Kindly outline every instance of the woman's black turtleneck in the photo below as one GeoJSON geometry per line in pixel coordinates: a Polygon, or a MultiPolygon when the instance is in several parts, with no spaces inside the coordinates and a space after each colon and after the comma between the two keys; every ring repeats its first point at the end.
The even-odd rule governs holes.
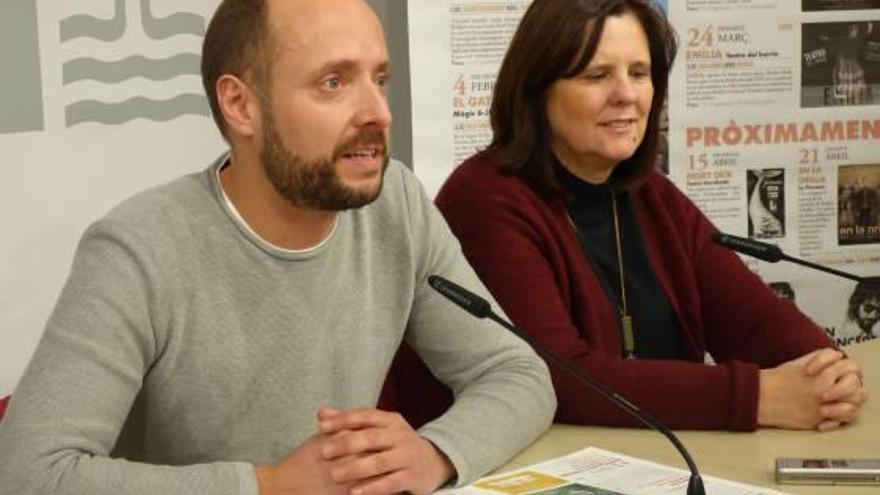
{"type": "MultiPolygon", "coordinates": [[[[685,359],[678,328],[677,317],[653,270],[632,204],[629,192],[616,192],[628,311],[632,317],[635,348],[634,357],[652,359],[685,359]]],[[[571,195],[567,205],[568,212],[576,227],[579,239],[588,260],[610,300],[619,311],[621,304],[620,281],[612,204],[612,187],[608,184],[594,185],[576,177],[559,165],[557,169],[561,186],[571,195]]]]}

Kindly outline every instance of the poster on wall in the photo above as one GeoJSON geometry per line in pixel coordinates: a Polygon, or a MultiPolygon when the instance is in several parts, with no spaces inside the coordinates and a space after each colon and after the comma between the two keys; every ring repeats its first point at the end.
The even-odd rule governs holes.
{"type": "MultiPolygon", "coordinates": [[[[670,83],[669,104],[662,121],[669,134],[658,164],[722,231],[780,245],[786,253],[864,276],[880,276],[880,65],[880,0],[666,0],[656,2],[668,15],[679,36],[680,48],[670,83]]],[[[518,22],[531,2],[527,0],[439,0],[426,7],[420,2],[409,9],[413,100],[413,168],[433,195],[456,165],[489,143],[491,136],[487,112],[498,67],[518,22]]],[[[842,345],[876,337],[880,332],[880,317],[874,318],[877,296],[856,283],[792,265],[745,261],[783,297],[788,296],[842,345]],[[853,316],[860,311],[865,315],[858,324],[853,316]]]]}
{"type": "Polygon", "coordinates": [[[455,166],[486,146],[492,138],[488,115],[496,76],[508,45],[521,18],[531,1],[527,0],[435,0],[427,7],[424,2],[412,2],[409,9],[411,72],[413,95],[413,167],[432,196],[455,166]]]}
{"type": "Polygon", "coordinates": [[[3,344],[0,348],[0,396],[10,393],[25,368],[70,268],[77,241],[85,227],[126,197],[149,187],[206,167],[225,147],[211,119],[199,76],[201,45],[207,22],[220,0],[199,0],[182,3],[170,0],[80,0],[75,2],[39,1],[0,1],[0,64],[16,69],[4,71],[0,107],[0,147],[4,150],[3,177],[0,187],[0,219],[4,232],[0,250],[0,324],[3,344]]]}
{"type": "MultiPolygon", "coordinates": [[[[680,35],[680,50],[671,79],[669,104],[671,177],[723,231],[779,245],[785,253],[865,277],[880,275],[880,30],[880,2],[868,0],[752,0],[740,2],[686,0],[669,2],[670,19],[680,35]]],[[[788,298],[819,323],[842,346],[880,335],[877,289],[794,265],[777,265],[745,260],[781,296],[788,298]]]]}

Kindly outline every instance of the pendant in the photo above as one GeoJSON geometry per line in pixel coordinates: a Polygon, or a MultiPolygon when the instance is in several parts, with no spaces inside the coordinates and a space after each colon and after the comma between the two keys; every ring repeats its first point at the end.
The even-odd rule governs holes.
{"type": "Polygon", "coordinates": [[[634,358],[634,336],[632,318],[629,314],[621,313],[621,323],[623,332],[625,356],[628,358],[634,358]]]}

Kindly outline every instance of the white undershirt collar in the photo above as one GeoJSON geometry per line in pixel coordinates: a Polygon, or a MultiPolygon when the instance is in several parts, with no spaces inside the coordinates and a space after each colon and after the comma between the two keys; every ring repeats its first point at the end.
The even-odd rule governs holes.
{"type": "Polygon", "coordinates": [[[215,171],[215,179],[217,183],[220,194],[227,208],[232,215],[234,220],[245,230],[249,233],[252,238],[264,245],[265,248],[287,255],[301,255],[314,253],[326,245],[333,236],[337,229],[339,222],[339,214],[335,217],[333,226],[329,234],[316,245],[303,249],[289,249],[280,247],[266,240],[255,231],[252,228],[246,221],[226,193],[220,179],[220,171],[229,164],[229,159],[221,160],[215,171]]]}

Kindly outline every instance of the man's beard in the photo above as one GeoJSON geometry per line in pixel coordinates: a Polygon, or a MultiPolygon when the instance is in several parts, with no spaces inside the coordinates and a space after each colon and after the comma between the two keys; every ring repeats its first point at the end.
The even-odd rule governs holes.
{"type": "Polygon", "coordinates": [[[260,154],[260,158],[264,171],[278,193],[294,206],[327,211],[338,211],[362,207],[374,201],[380,194],[384,180],[384,174],[388,164],[387,144],[383,130],[376,128],[367,128],[344,142],[337,145],[330,159],[322,159],[307,161],[291,152],[284,144],[275,124],[274,116],[269,111],[263,121],[264,137],[260,154]],[[368,145],[379,145],[378,154],[384,158],[378,185],[375,189],[358,189],[347,186],[342,180],[334,166],[345,154],[368,145]]]}
{"type": "MultiPolygon", "coordinates": [[[[856,322],[859,327],[863,332],[867,333],[871,333],[873,329],[880,319],[876,316],[863,316],[862,314],[857,314],[856,322]]],[[[860,313],[863,311],[858,311],[860,313]]],[[[880,304],[880,301],[877,302],[880,304]]]]}

